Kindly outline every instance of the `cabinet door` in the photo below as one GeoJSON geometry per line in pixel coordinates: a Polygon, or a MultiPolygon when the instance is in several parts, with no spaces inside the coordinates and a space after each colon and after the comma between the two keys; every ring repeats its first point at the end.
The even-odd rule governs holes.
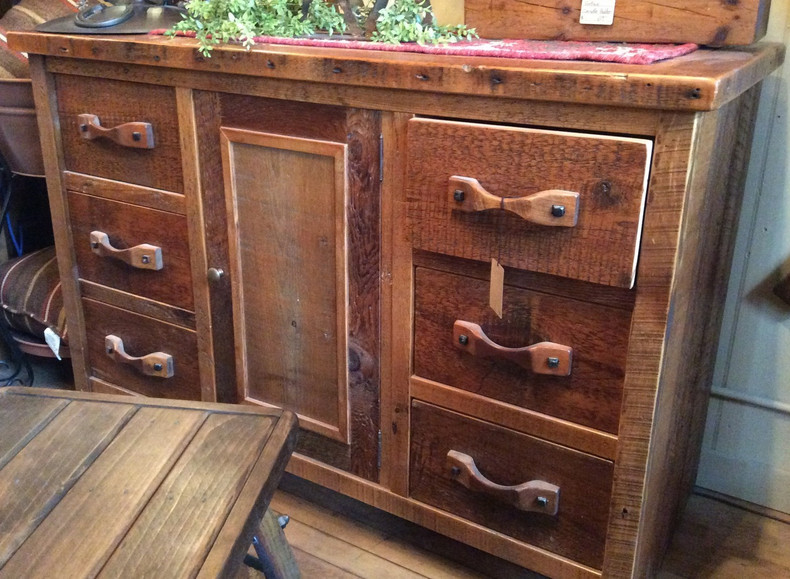
{"type": "Polygon", "coordinates": [[[227,217],[239,401],[286,408],[298,413],[301,429],[299,452],[371,480],[378,479],[379,383],[379,118],[376,112],[226,95],[220,98],[222,113],[219,140],[227,217]]]}

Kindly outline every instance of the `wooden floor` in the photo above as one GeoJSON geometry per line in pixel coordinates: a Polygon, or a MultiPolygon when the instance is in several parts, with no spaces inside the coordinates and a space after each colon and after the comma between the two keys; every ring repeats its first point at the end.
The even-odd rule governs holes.
{"type": "MultiPolygon", "coordinates": [[[[470,565],[491,569],[490,561],[469,559],[468,548],[453,548],[452,541],[425,541],[425,530],[417,530],[415,537],[408,537],[410,524],[401,521],[387,522],[387,514],[365,522],[358,520],[360,513],[355,512],[348,516],[279,489],[271,506],[277,513],[287,513],[291,519],[285,532],[304,577],[326,579],[362,577],[371,579],[430,578],[462,579],[494,576],[512,578],[533,578],[539,576],[503,563],[491,575],[474,569],[470,565]],[[467,564],[460,564],[432,551],[442,551],[449,556],[465,558],[467,564]]],[[[690,500],[658,579],[694,578],[771,579],[790,578],[790,524],[766,517],[695,494],[690,500]]]]}

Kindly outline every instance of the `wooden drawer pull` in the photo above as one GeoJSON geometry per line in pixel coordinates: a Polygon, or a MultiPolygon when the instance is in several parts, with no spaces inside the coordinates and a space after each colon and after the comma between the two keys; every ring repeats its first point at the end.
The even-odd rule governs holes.
{"type": "Polygon", "coordinates": [[[534,480],[512,486],[505,486],[494,483],[485,477],[478,469],[472,457],[466,454],[451,449],[447,455],[447,462],[451,477],[467,489],[489,495],[499,501],[510,505],[520,510],[541,513],[553,516],[558,513],[560,487],[541,480],[534,480]]]}
{"type": "Polygon", "coordinates": [[[530,346],[518,348],[509,348],[497,344],[487,337],[479,325],[471,322],[456,320],[453,327],[453,339],[456,347],[467,352],[473,356],[484,358],[488,357],[509,360],[537,374],[564,376],[570,375],[572,362],[572,347],[550,342],[541,342],[530,346]]]}
{"type": "Polygon", "coordinates": [[[105,338],[105,350],[108,356],[117,362],[130,365],[143,375],[165,378],[171,378],[174,374],[174,361],[172,356],[163,352],[155,352],[139,357],[135,357],[128,355],[125,351],[123,341],[120,337],[113,335],[107,335],[105,338]]]}
{"type": "Polygon", "coordinates": [[[98,138],[106,138],[124,147],[148,149],[152,149],[155,145],[152,123],[144,122],[128,122],[112,128],[102,127],[98,116],[93,114],[79,114],[78,118],[80,134],[83,139],[90,140],[98,138]]]}
{"type": "Polygon", "coordinates": [[[453,175],[449,180],[449,197],[452,208],[466,212],[477,212],[496,209],[509,211],[534,224],[561,227],[573,227],[577,224],[579,207],[579,193],[561,190],[546,190],[522,197],[506,198],[491,194],[474,178],[453,175]]]}
{"type": "Polygon", "coordinates": [[[163,266],[162,248],[148,244],[142,244],[126,249],[119,249],[115,248],[110,244],[109,237],[106,233],[99,231],[92,231],[90,234],[90,242],[92,251],[96,254],[102,257],[110,257],[121,261],[135,268],[151,270],[161,270],[163,266]]]}

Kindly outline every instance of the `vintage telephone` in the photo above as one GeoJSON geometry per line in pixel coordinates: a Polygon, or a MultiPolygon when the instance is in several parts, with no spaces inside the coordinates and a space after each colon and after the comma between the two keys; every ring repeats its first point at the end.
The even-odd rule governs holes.
{"type": "Polygon", "coordinates": [[[62,17],[36,26],[36,31],[75,34],[134,34],[145,33],[157,29],[169,28],[181,20],[184,9],[180,6],[168,4],[167,0],[160,2],[149,0],[134,0],[130,2],[114,3],[101,0],[95,5],[89,6],[83,1],[76,15],[62,17]]]}

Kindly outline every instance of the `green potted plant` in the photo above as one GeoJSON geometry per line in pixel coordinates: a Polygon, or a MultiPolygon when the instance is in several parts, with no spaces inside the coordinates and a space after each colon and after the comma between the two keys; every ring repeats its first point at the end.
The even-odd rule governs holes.
{"type": "Polygon", "coordinates": [[[335,35],[386,43],[415,42],[422,44],[439,44],[477,37],[475,31],[463,25],[441,25],[435,22],[429,0],[338,0],[331,2],[324,0],[188,0],[184,19],[173,28],[170,33],[193,32],[200,43],[200,51],[207,56],[216,44],[237,40],[247,47],[254,45],[254,38],[260,36],[287,37],[311,36],[317,34],[335,35]]]}

